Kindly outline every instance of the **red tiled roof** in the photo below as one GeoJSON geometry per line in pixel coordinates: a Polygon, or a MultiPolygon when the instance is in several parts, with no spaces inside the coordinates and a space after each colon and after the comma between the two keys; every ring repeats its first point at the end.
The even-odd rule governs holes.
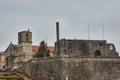
{"type": "MultiPolygon", "coordinates": [[[[39,47],[38,45],[32,45],[32,50],[34,51],[38,51],[39,47]]],[[[54,50],[54,46],[48,46],[48,48],[50,51],[51,52],[55,51],[54,50]]],[[[19,45],[13,45],[17,48],[19,48],[19,45]]]]}
{"type": "Polygon", "coordinates": [[[17,48],[19,48],[19,45],[13,45],[17,48]]]}
{"type": "Polygon", "coordinates": [[[32,50],[34,51],[38,51],[39,47],[40,46],[34,46],[36,45],[32,46],[32,50]]]}
{"type": "Polygon", "coordinates": [[[4,52],[3,50],[2,52],[0,52],[0,54],[2,54],[3,56],[4,52]]]}
{"type": "Polygon", "coordinates": [[[51,52],[55,51],[54,50],[54,46],[48,46],[48,48],[50,51],[51,52]]]}
{"type": "MultiPolygon", "coordinates": [[[[38,51],[39,47],[40,46],[37,46],[33,45],[32,48],[33,51],[38,51]]],[[[51,52],[55,51],[54,50],[54,46],[48,46],[48,48],[50,51],[51,52]]]]}

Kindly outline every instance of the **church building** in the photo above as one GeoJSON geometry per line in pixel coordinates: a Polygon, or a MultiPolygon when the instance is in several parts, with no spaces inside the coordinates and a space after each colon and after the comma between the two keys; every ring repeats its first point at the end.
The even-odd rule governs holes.
{"type": "MultiPolygon", "coordinates": [[[[28,29],[27,31],[23,31],[18,33],[18,44],[14,44],[11,42],[5,51],[5,68],[11,68],[15,66],[19,66],[25,62],[26,62],[32,59],[36,52],[38,51],[39,47],[40,46],[32,45],[32,32],[28,29]]],[[[54,51],[54,46],[47,46],[50,51],[50,55],[52,55],[54,51]]]]}
{"type": "Polygon", "coordinates": [[[5,62],[4,55],[4,51],[3,51],[1,52],[0,53],[0,69],[2,69],[2,67],[3,67],[5,62]]]}

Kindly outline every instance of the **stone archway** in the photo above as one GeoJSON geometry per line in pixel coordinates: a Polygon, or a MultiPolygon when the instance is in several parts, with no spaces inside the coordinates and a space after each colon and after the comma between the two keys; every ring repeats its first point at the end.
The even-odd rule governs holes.
{"type": "Polygon", "coordinates": [[[96,50],[94,56],[101,56],[102,55],[100,51],[98,50],[96,50]]]}

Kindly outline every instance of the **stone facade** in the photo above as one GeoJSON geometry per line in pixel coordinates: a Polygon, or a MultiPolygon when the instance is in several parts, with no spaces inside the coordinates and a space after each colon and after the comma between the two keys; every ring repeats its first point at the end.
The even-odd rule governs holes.
{"type": "Polygon", "coordinates": [[[32,31],[31,33],[28,29],[28,31],[23,31],[18,33],[18,45],[16,45],[11,42],[8,47],[5,51],[5,62],[6,60],[5,68],[11,68],[15,66],[19,66],[20,64],[25,62],[31,59],[32,59],[33,56],[32,51],[32,31]]]}
{"type": "Polygon", "coordinates": [[[33,55],[32,48],[32,32],[29,31],[29,28],[28,31],[23,31],[18,33],[18,43],[20,47],[22,52],[20,52],[24,54],[24,60],[25,62],[31,59],[32,59],[33,55]]]}
{"type": "MultiPolygon", "coordinates": [[[[115,44],[107,43],[106,40],[78,40],[66,39],[62,39],[59,41],[59,48],[60,46],[59,52],[60,50],[60,55],[64,57],[118,57],[118,52],[117,54],[116,49],[114,45],[115,44]]],[[[56,45],[55,49],[57,50],[55,50],[57,55],[58,55],[57,53],[58,49],[56,45]]],[[[58,43],[56,44],[57,46],[58,44],[58,43]]]]}
{"type": "Polygon", "coordinates": [[[4,68],[3,67],[5,63],[4,56],[4,52],[2,52],[4,51],[0,52],[0,68],[4,68]]]}
{"type": "Polygon", "coordinates": [[[47,58],[43,58],[35,59],[37,58],[32,58],[33,54],[39,47],[32,46],[32,34],[29,30],[27,31],[23,31],[18,33],[18,45],[15,45],[11,43],[10,44],[6,50],[5,52],[5,56],[6,64],[5,63],[6,68],[12,68],[13,66],[17,66],[21,65],[18,70],[25,72],[30,75],[30,76],[36,80],[67,80],[65,79],[72,80],[119,80],[120,76],[120,57],[119,57],[115,47],[114,44],[109,43],[108,44],[106,40],[90,40],[64,39],[59,40],[59,38],[55,44],[55,55],[51,57],[47,58]]]}
{"type": "MultiPolygon", "coordinates": [[[[35,54],[38,50],[40,46],[38,46],[32,45],[32,31],[31,33],[28,29],[28,31],[22,31],[18,33],[18,44],[14,44],[11,42],[5,51],[5,68],[11,68],[15,66],[21,66],[23,63],[28,61],[32,59],[35,54]]],[[[51,54],[53,54],[54,50],[54,46],[48,46],[48,50],[49,49],[51,54]]]]}
{"type": "Polygon", "coordinates": [[[118,80],[118,79],[120,75],[120,58],[53,58],[51,59],[34,59],[31,61],[24,64],[21,69],[28,74],[33,78],[36,80],[41,80],[39,79],[46,80],[66,80],[66,78],[67,76],[69,80],[118,80]]]}
{"type": "Polygon", "coordinates": [[[18,33],[18,44],[25,43],[32,43],[32,33],[28,28],[28,31],[23,31],[18,33]]]}
{"type": "Polygon", "coordinates": [[[27,63],[26,63],[22,66],[22,70],[29,74],[32,77],[36,79],[34,80],[41,80],[39,79],[46,80],[67,80],[65,79],[72,80],[118,80],[120,77],[120,57],[119,57],[117,52],[116,51],[114,44],[108,43],[104,40],[73,40],[67,39],[69,40],[63,39],[59,41],[59,50],[58,47],[58,43],[55,43],[55,50],[56,54],[54,57],[45,59],[34,59],[27,63]],[[60,54],[57,53],[60,52],[60,54]]]}

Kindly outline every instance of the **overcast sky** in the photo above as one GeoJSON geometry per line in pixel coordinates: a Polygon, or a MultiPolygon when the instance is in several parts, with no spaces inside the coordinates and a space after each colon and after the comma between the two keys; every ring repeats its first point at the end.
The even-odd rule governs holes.
{"type": "Polygon", "coordinates": [[[56,21],[60,21],[60,36],[61,38],[74,39],[74,38],[81,39],[88,39],[88,21],[89,23],[89,31],[90,39],[97,40],[102,40],[103,38],[103,34],[102,25],[104,22],[104,39],[109,43],[114,43],[117,48],[117,51],[120,52],[120,26],[120,0],[0,0],[0,51],[4,51],[7,47],[11,41],[15,44],[17,44],[18,40],[17,33],[21,31],[23,31],[29,29],[32,31],[33,35],[33,44],[35,45],[39,45],[40,41],[45,40],[48,42],[48,45],[53,45],[56,40],[56,36],[55,27],[56,21]]]}

